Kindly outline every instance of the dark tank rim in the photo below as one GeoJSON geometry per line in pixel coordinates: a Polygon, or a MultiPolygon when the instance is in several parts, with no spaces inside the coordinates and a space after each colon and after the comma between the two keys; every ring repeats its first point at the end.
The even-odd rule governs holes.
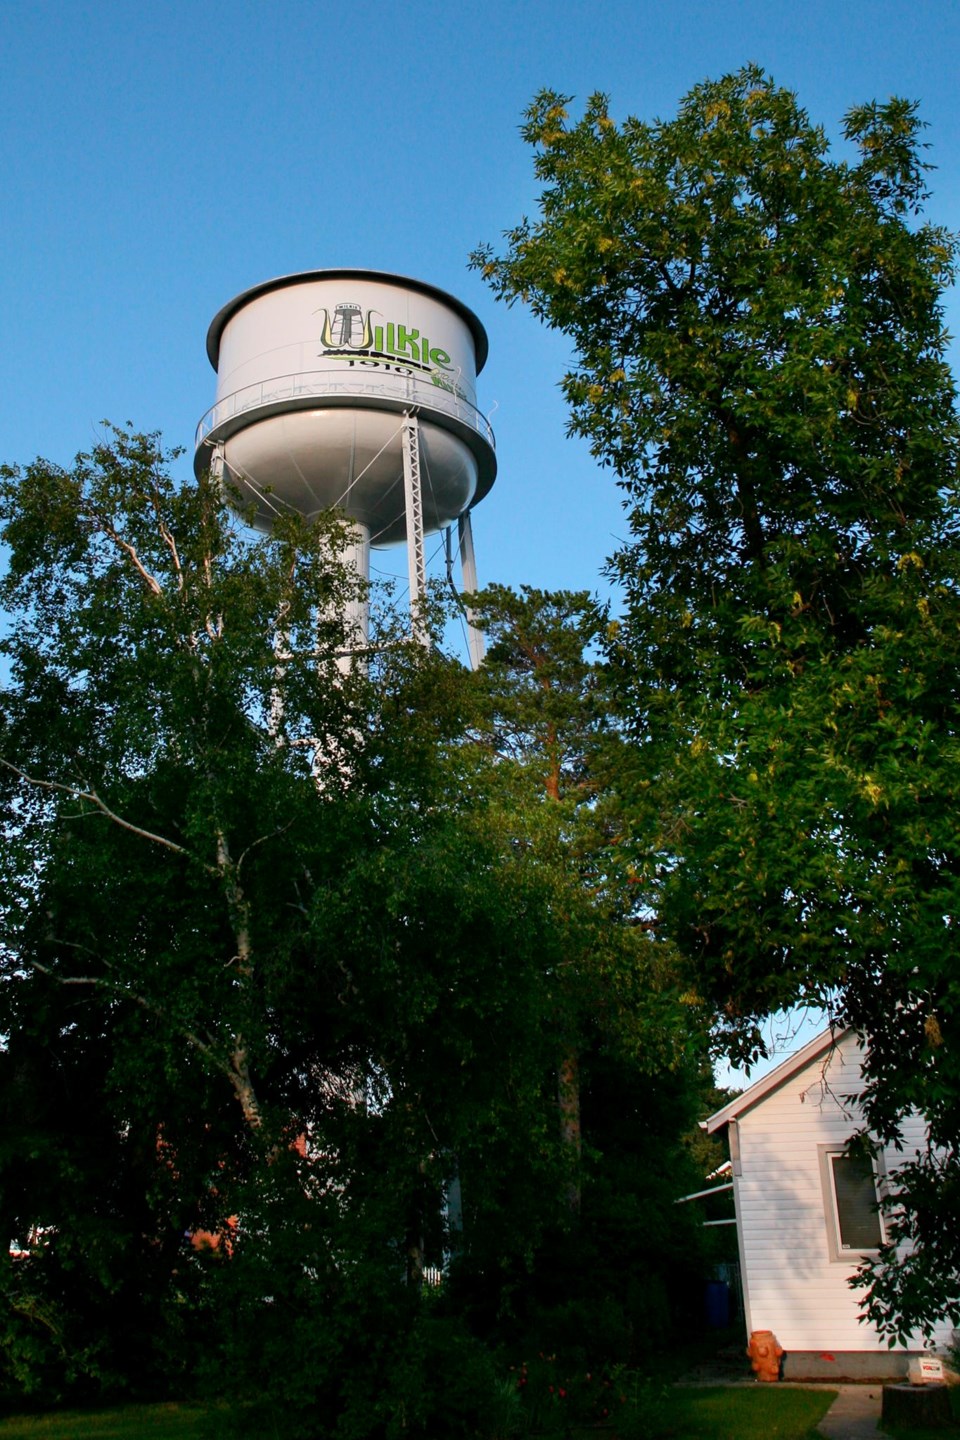
{"type": "Polygon", "coordinates": [[[363,280],[385,282],[418,292],[439,301],[455,312],[469,327],[475,346],[477,375],[482,370],[488,355],[488,338],[483,324],[472,310],[449,292],[418,279],[393,273],[361,268],[331,268],[292,273],[267,280],[240,293],[218,311],[208,329],[206,340],[207,355],[214,370],[218,370],[220,342],[225,328],[231,318],[250,301],[274,290],[317,280],[363,280]]]}

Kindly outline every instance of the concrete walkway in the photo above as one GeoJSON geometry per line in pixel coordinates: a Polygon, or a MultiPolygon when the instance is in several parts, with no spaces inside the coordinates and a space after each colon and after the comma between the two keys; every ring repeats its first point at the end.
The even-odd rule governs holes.
{"type": "Polygon", "coordinates": [[[838,1396],[818,1427],[818,1433],[828,1440],[873,1440],[886,1434],[879,1427],[882,1403],[882,1386],[878,1384],[838,1385],[838,1396]]]}

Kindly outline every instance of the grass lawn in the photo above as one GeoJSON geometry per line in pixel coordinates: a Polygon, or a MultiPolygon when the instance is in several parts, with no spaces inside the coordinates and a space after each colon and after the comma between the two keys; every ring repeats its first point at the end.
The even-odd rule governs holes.
{"type": "Polygon", "coordinates": [[[65,1411],[28,1416],[11,1417],[0,1421],[0,1440],[89,1440],[198,1440],[204,1409],[199,1406],[168,1404],[134,1405],[99,1411],[65,1411]]]}
{"type": "MultiPolygon", "coordinates": [[[[639,1416],[623,1415],[623,1440],[645,1440],[648,1435],[668,1440],[816,1440],[815,1427],[831,1405],[836,1391],[767,1387],[680,1388],[669,1389],[648,1431],[639,1416]]],[[[162,1404],[126,1406],[102,1411],[68,1411],[0,1420],[0,1440],[200,1440],[203,1406],[162,1404]]],[[[578,1431],[578,1440],[613,1440],[616,1430],[578,1431]]],[[[928,1440],[926,1433],[899,1431],[896,1440],[928,1440]]]]}
{"type": "Polygon", "coordinates": [[[832,1404],[836,1391],[819,1389],[811,1390],[765,1386],[759,1387],[678,1388],[671,1391],[668,1415],[671,1423],[677,1426],[670,1431],[671,1440],[812,1440],[816,1426],[832,1404]]]}

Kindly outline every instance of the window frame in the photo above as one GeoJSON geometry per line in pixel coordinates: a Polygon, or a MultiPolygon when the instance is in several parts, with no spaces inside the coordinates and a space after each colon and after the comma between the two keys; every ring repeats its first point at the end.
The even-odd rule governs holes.
{"type": "Polygon", "coordinates": [[[887,1177],[882,1150],[874,1148],[870,1156],[873,1173],[880,1245],[867,1248],[844,1247],[841,1238],[840,1218],[833,1162],[834,1158],[849,1156],[851,1147],[848,1141],[817,1145],[826,1228],[828,1255],[831,1263],[856,1264],[862,1258],[878,1255],[881,1246],[887,1241],[882,1204],[887,1188],[887,1177]]]}

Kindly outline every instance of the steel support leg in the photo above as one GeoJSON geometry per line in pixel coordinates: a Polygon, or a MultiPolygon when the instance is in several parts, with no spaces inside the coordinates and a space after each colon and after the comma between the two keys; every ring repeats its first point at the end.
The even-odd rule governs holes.
{"type": "Polygon", "coordinates": [[[419,422],[415,416],[404,415],[402,441],[408,564],[412,637],[428,649],[430,643],[426,617],[426,586],[424,532],[421,480],[419,422]]]}

